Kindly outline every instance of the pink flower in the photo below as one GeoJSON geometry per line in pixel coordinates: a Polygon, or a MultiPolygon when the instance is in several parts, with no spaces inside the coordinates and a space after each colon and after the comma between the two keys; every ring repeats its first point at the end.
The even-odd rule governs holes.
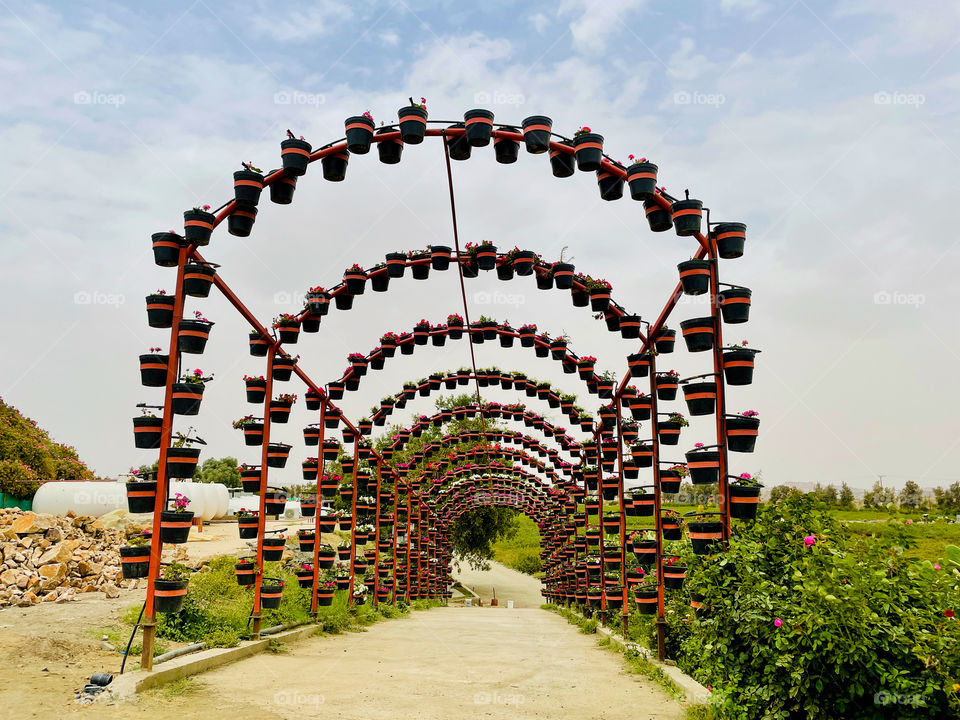
{"type": "Polygon", "coordinates": [[[782,621],[779,617],[774,620],[774,626],[778,628],[782,626],[782,621]]]}
{"type": "Polygon", "coordinates": [[[809,535],[804,538],[804,542],[808,548],[809,548],[816,544],[816,537],[813,535],[809,535]]]}
{"type": "Polygon", "coordinates": [[[934,567],[935,570],[940,570],[941,568],[942,567],[938,564],[935,564],[934,567]]]}
{"type": "Polygon", "coordinates": [[[906,525],[908,525],[912,524],[912,521],[909,519],[908,518],[905,522],[906,525]]]}

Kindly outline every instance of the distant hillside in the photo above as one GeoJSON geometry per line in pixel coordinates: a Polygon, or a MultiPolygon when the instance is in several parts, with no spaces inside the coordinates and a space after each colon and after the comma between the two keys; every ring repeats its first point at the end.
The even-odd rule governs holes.
{"type": "Polygon", "coordinates": [[[55,442],[46,431],[38,427],[36,422],[22,415],[16,408],[7,404],[0,397],[0,491],[19,499],[31,499],[41,483],[53,480],[94,480],[95,476],[78,457],[74,447],[55,442]]]}

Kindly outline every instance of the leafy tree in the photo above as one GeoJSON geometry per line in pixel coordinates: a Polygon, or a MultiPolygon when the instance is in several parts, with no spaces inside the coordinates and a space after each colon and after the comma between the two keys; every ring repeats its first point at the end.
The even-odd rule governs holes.
{"type": "Polygon", "coordinates": [[[824,487],[818,482],[815,487],[814,494],[820,501],[824,502],[829,506],[836,506],[838,502],[837,488],[831,484],[824,487]]]}
{"type": "Polygon", "coordinates": [[[892,489],[883,487],[878,480],[871,490],[865,493],[863,499],[863,508],[869,508],[884,509],[895,503],[895,495],[892,489]]]}
{"type": "Polygon", "coordinates": [[[241,486],[241,477],[237,465],[237,459],[232,457],[206,459],[194,474],[194,481],[208,483],[220,483],[229,488],[236,488],[241,486]]]}
{"type": "Polygon", "coordinates": [[[771,504],[776,504],[785,500],[794,494],[799,494],[799,490],[789,485],[776,485],[771,490],[769,500],[771,504]]]}
{"type": "Polygon", "coordinates": [[[853,509],[855,506],[855,497],[853,492],[846,482],[842,482],[838,500],[838,507],[841,509],[853,509]]]}
{"type": "Polygon", "coordinates": [[[925,500],[923,491],[915,481],[909,479],[899,494],[898,499],[901,509],[921,509],[925,504],[925,500]]]}
{"type": "Polygon", "coordinates": [[[939,487],[934,488],[934,499],[938,511],[945,513],[960,513],[960,482],[954,482],[946,489],[939,487]]]}
{"type": "Polygon", "coordinates": [[[451,528],[452,551],[461,559],[475,569],[489,569],[489,560],[493,557],[493,543],[502,538],[508,538],[517,531],[514,522],[515,511],[508,508],[490,506],[475,508],[465,513],[455,520],[451,528]]]}

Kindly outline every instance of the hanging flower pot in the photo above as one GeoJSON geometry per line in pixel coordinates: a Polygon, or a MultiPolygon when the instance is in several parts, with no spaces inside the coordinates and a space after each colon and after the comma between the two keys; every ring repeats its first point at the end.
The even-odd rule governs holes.
{"type": "Polygon", "coordinates": [[[241,467],[240,469],[242,490],[247,493],[252,493],[259,494],[261,483],[261,469],[259,467],[241,467]]]}
{"type": "Polygon", "coordinates": [[[170,328],[172,325],[175,297],[166,295],[163,291],[146,296],[146,306],[149,326],[155,328],[170,328]]]}
{"type": "Polygon", "coordinates": [[[661,525],[663,541],[678,541],[682,540],[682,527],[680,519],[675,515],[667,515],[662,518],[661,525]]]}
{"type": "Polygon", "coordinates": [[[297,361],[294,357],[277,356],[274,360],[272,371],[272,376],[275,381],[288,381],[291,379],[293,368],[297,361]]]}
{"type": "Polygon", "coordinates": [[[270,343],[267,339],[262,337],[256,332],[249,332],[249,341],[250,355],[256,357],[266,357],[270,343]]]}
{"type": "Polygon", "coordinates": [[[689,198],[689,190],[686,193],[686,199],[675,201],[671,207],[671,212],[677,235],[680,236],[690,236],[697,235],[700,231],[701,227],[702,207],[702,201],[689,198]]]}
{"type": "Polygon", "coordinates": [[[655,499],[653,495],[637,491],[633,491],[632,496],[634,515],[638,517],[649,517],[654,514],[655,506],[655,499]]]}
{"type": "Polygon", "coordinates": [[[632,419],[636,421],[642,421],[649,420],[651,416],[652,406],[652,398],[645,395],[639,395],[634,397],[629,398],[629,405],[632,419]]]}
{"type": "Polygon", "coordinates": [[[303,564],[295,573],[300,588],[307,589],[313,588],[313,568],[308,564],[303,564]]]}
{"type": "Polygon", "coordinates": [[[288,423],[292,406],[296,399],[296,395],[285,394],[271,401],[269,408],[270,418],[272,422],[281,424],[288,423]]]}
{"type": "MultiPolygon", "coordinates": [[[[519,151],[519,144],[518,142],[502,136],[498,136],[494,141],[495,158],[498,163],[503,164],[511,164],[517,162],[519,151]]],[[[511,133],[518,134],[519,130],[515,127],[508,126],[504,126],[497,132],[502,133],[511,133]]]]}
{"type": "Polygon", "coordinates": [[[628,366],[631,377],[647,377],[649,373],[651,362],[651,355],[648,351],[643,353],[636,353],[628,355],[628,366]]]}
{"type": "Polygon", "coordinates": [[[186,265],[184,271],[183,286],[185,294],[195,297],[208,297],[216,270],[214,266],[208,263],[191,262],[186,265]]]}
{"type": "Polygon", "coordinates": [[[734,452],[752,453],[754,449],[758,433],[759,419],[754,411],[748,411],[741,415],[726,415],[725,420],[728,450],[734,452]]]}
{"type": "MultiPolygon", "coordinates": [[[[199,414],[200,406],[205,386],[203,382],[181,382],[173,384],[171,390],[172,409],[174,414],[183,415],[194,416],[199,414]]],[[[185,374],[184,378],[192,378],[197,377],[194,375],[186,376],[185,374]]]]}
{"type": "MultiPolygon", "coordinates": [[[[401,159],[403,147],[403,142],[398,138],[394,139],[382,140],[377,143],[378,154],[380,162],[384,164],[398,164],[401,159]]],[[[396,128],[384,127],[377,130],[375,134],[378,135],[398,132],[396,128]]]]}
{"type": "Polygon", "coordinates": [[[682,425],[679,420],[664,420],[659,422],[657,427],[658,433],[658,438],[661,444],[666,445],[677,445],[679,441],[680,430],[682,425]]]}
{"type": "Polygon", "coordinates": [[[710,289],[711,269],[711,261],[703,259],[691,259],[678,264],[679,277],[684,294],[689,295],[700,295],[708,293],[710,289]]]}
{"type": "Polygon", "coordinates": [[[668,589],[679,590],[683,587],[686,576],[686,566],[676,565],[669,565],[665,562],[662,569],[663,573],[664,587],[668,589]]]}
{"type": "MultiPolygon", "coordinates": [[[[658,166],[643,158],[632,163],[626,170],[626,178],[632,199],[639,201],[652,200],[655,195],[657,179],[658,166]]],[[[632,154],[629,159],[635,160],[632,154]]]]}
{"type": "Polygon", "coordinates": [[[305,446],[318,446],[320,434],[321,432],[319,427],[313,425],[303,428],[304,442],[305,446]]]}
{"type": "Polygon", "coordinates": [[[297,178],[291,176],[283,175],[274,180],[270,185],[270,198],[272,203],[284,205],[291,204],[296,186],[297,178]]]}
{"type": "Polygon", "coordinates": [[[385,254],[386,266],[388,275],[392,278],[400,278],[404,275],[407,259],[407,254],[398,252],[393,252],[385,254]]]}
{"type": "Polygon", "coordinates": [[[125,579],[131,579],[146,578],[149,573],[149,567],[151,548],[149,544],[137,546],[129,546],[121,547],[119,551],[121,564],[122,577],[125,579]]]}
{"type": "Polygon", "coordinates": [[[242,514],[238,516],[238,531],[240,539],[252,539],[257,537],[259,528],[259,513],[256,511],[241,510],[242,514]]]}
{"type": "Polygon", "coordinates": [[[589,301],[592,311],[597,312],[605,312],[609,307],[611,296],[611,287],[610,283],[604,280],[593,281],[594,285],[589,288],[589,301]]]}
{"type": "Polygon", "coordinates": [[[678,374],[674,371],[663,373],[657,373],[654,379],[656,393],[658,400],[669,401],[675,400],[679,385],[679,381],[678,374]]]}
{"type": "Polygon", "coordinates": [[[365,282],[367,278],[367,274],[364,268],[358,264],[354,264],[344,272],[344,281],[348,293],[352,295],[359,295],[364,293],[365,286],[365,282]]]}
{"type": "MultiPolygon", "coordinates": [[[[330,533],[335,531],[337,520],[335,516],[322,513],[317,520],[319,532],[324,533],[330,533]]],[[[331,549],[329,549],[329,558],[331,562],[331,567],[335,552],[331,549]]],[[[324,547],[326,546],[320,546],[321,554],[325,552],[324,547]]],[[[323,497],[328,497],[325,493],[323,497]]]]}
{"type": "Polygon", "coordinates": [[[208,246],[216,218],[214,214],[209,212],[210,206],[205,204],[203,207],[196,207],[183,213],[184,221],[184,241],[199,246],[208,246]]]}
{"type": "Polygon", "coordinates": [[[312,554],[316,543],[316,536],[314,532],[302,530],[298,532],[297,538],[300,552],[308,553],[312,554]]]}
{"type": "Polygon", "coordinates": [[[178,325],[178,347],[182,353],[195,354],[203,354],[213,323],[205,319],[197,312],[197,320],[181,320],[178,325]]]}
{"type": "Polygon", "coordinates": [[[689,352],[699,352],[708,351],[713,348],[715,331],[713,317],[702,317],[682,321],[680,324],[685,343],[689,352]]]}
{"type": "Polygon", "coordinates": [[[352,154],[366,154],[369,152],[375,127],[375,123],[369,111],[359,116],[353,116],[349,117],[344,121],[347,150],[352,154]]]}
{"type": "Polygon", "coordinates": [[[248,206],[237,206],[228,217],[228,232],[232,235],[239,237],[247,237],[251,234],[257,213],[257,207],[248,206]]]}
{"type": "Polygon", "coordinates": [[[281,342],[285,344],[296,344],[299,338],[301,328],[299,319],[294,316],[284,313],[274,320],[273,326],[277,331],[281,342]]]}
{"type": "Polygon", "coordinates": [[[268,467],[279,468],[285,467],[291,446],[288,444],[271,442],[268,447],[267,463],[268,467]]]}
{"type": "Polygon", "coordinates": [[[254,421],[251,414],[234,422],[234,428],[243,430],[245,446],[261,446],[263,442],[263,436],[264,432],[263,423],[254,421]]]}
{"type": "Polygon", "coordinates": [[[183,239],[173,231],[167,232],[153,233],[151,237],[152,247],[154,255],[155,264],[162,267],[177,267],[179,260],[179,254],[180,248],[185,246],[183,239]]]}
{"type": "Polygon", "coordinates": [[[552,121],[550,117],[535,115],[525,118],[522,122],[521,126],[527,152],[531,154],[541,154],[549,151],[549,147],[552,128],[552,121]]]}
{"type": "Polygon", "coordinates": [[[692,485],[706,485],[718,482],[719,476],[719,452],[715,450],[697,449],[685,453],[692,485]]]}
{"type": "Polygon", "coordinates": [[[691,540],[693,552],[699,555],[704,555],[719,551],[723,536],[723,523],[719,521],[699,521],[689,521],[688,526],[689,535],[691,540]]]}
{"type": "Polygon", "coordinates": [[[755,355],[760,351],[735,345],[731,349],[723,351],[722,362],[725,379],[728,385],[735,386],[748,385],[752,383],[755,361],[755,355]]]}
{"type": "Polygon", "coordinates": [[[269,583],[265,582],[261,585],[260,592],[261,607],[264,609],[276,609],[280,607],[282,598],[284,585],[282,582],[278,583],[273,582],[269,583]]]}
{"type": "Polygon", "coordinates": [[[580,171],[589,172],[595,172],[601,168],[603,157],[603,136],[592,132],[589,127],[583,127],[574,133],[573,143],[577,167],[580,171]]]}
{"type": "Polygon", "coordinates": [[[482,109],[473,109],[464,112],[464,124],[466,128],[466,132],[465,136],[470,146],[477,147],[487,146],[490,142],[493,125],[494,113],[488,110],[482,109]]]}
{"type": "Polygon", "coordinates": [[[244,162],[244,169],[233,173],[235,200],[237,205],[245,207],[253,207],[257,206],[262,191],[264,178],[262,174],[257,169],[244,162]]]}
{"type": "Polygon", "coordinates": [[[724,323],[731,324],[748,323],[752,292],[749,288],[741,287],[727,287],[717,295],[724,323]]]}
{"type": "Polygon", "coordinates": [[[135,447],[141,449],[156,449],[160,447],[161,441],[161,434],[163,421],[163,417],[143,416],[133,418],[135,447]]]}
{"type": "Polygon", "coordinates": [[[295,138],[288,130],[288,137],[281,142],[281,157],[284,171],[286,175],[293,177],[301,176],[305,174],[309,163],[309,159],[312,148],[311,144],[302,138],[295,138]]]}
{"type": "Polygon", "coordinates": [[[179,612],[182,608],[183,602],[188,590],[188,581],[184,579],[182,580],[176,580],[156,579],[154,582],[154,611],[159,612],[174,613],[179,612]]]}
{"type": "Polygon", "coordinates": [[[732,518],[747,520],[755,519],[757,512],[761,491],[761,487],[757,486],[750,486],[738,485],[735,481],[729,485],[728,489],[730,504],[730,514],[732,518]]]}
{"type": "Polygon", "coordinates": [[[160,539],[163,544],[181,544],[186,543],[189,535],[190,528],[193,522],[194,514],[193,512],[182,510],[161,510],[160,535],[160,539]]]}
{"type": "MultiPolygon", "coordinates": [[[[141,384],[148,387],[165,387],[168,368],[168,355],[156,354],[152,352],[150,354],[139,355],[141,384]]],[[[151,350],[158,350],[161,348],[151,348],[151,350]]]]}
{"type": "Polygon", "coordinates": [[[285,512],[286,498],[286,493],[278,491],[269,491],[264,494],[265,498],[265,515],[281,515],[285,512]]]}
{"type": "Polygon", "coordinates": [[[322,174],[325,180],[333,182],[340,182],[344,180],[349,160],[349,152],[345,149],[341,152],[329,154],[321,158],[322,174]]]}
{"type": "Polygon", "coordinates": [[[656,563],[656,554],[657,544],[656,540],[645,540],[641,539],[633,541],[632,546],[633,553],[639,565],[647,567],[652,566],[656,563]]]}
{"type": "Polygon", "coordinates": [[[716,406],[717,392],[717,386],[714,379],[702,382],[689,382],[682,385],[684,398],[691,416],[700,416],[713,414],[716,406]]]}
{"type": "MultiPolygon", "coordinates": [[[[575,158],[573,152],[556,149],[549,150],[549,157],[553,176],[559,178],[564,178],[572,176],[575,170],[575,158]]],[[[573,148],[573,143],[565,140],[559,142],[558,145],[573,148]]]]}
{"type": "Polygon", "coordinates": [[[562,262],[554,263],[550,271],[550,275],[557,289],[568,290],[572,288],[574,277],[574,265],[562,262]]]}
{"type": "MultiPolygon", "coordinates": [[[[447,147],[449,154],[451,160],[462,161],[470,159],[472,152],[472,147],[465,134],[455,135],[449,132],[446,136],[447,147]]],[[[462,129],[466,126],[459,122],[452,125],[447,129],[462,129]]]]}
{"type": "Polygon", "coordinates": [[[622,171],[625,169],[618,163],[605,163],[601,167],[597,172],[598,189],[602,200],[609,201],[620,200],[623,196],[624,178],[615,171],[618,170],[622,171]]]}
{"type": "Polygon", "coordinates": [[[654,200],[644,200],[645,215],[652,232],[662,232],[670,230],[673,226],[673,220],[669,209],[662,207],[659,203],[654,200]]]}
{"type": "Polygon", "coordinates": [[[655,350],[660,354],[668,354],[673,352],[676,338],[676,331],[663,326],[658,333],[654,342],[655,350]]]}
{"type": "Polygon", "coordinates": [[[468,246],[468,251],[475,258],[478,269],[483,270],[493,270],[496,265],[496,261],[497,247],[488,241],[484,241],[479,245],[468,246]]]}
{"type": "Polygon", "coordinates": [[[200,453],[200,448],[184,447],[169,447],[167,453],[167,475],[172,478],[192,478],[196,470],[200,453]]]}
{"type": "Polygon", "coordinates": [[[330,569],[333,567],[336,557],[336,553],[335,549],[325,545],[318,548],[318,559],[317,563],[319,568],[324,569],[330,569]]]}
{"type": "Polygon", "coordinates": [[[680,488],[682,475],[680,470],[671,469],[667,469],[661,470],[659,474],[659,485],[661,493],[666,494],[675,494],[679,492],[680,488]]]}
{"type": "Polygon", "coordinates": [[[641,317],[638,315],[626,314],[619,317],[619,328],[621,335],[624,339],[634,339],[639,338],[640,332],[641,317]]]}
{"type": "Polygon", "coordinates": [[[731,223],[719,223],[711,230],[711,235],[716,244],[719,257],[725,259],[735,259],[741,257],[744,251],[746,224],[733,222],[731,223]]]}
{"type": "Polygon", "coordinates": [[[428,115],[424,98],[421,98],[421,104],[414,104],[411,98],[411,105],[399,109],[397,113],[399,121],[399,129],[403,143],[408,144],[419,144],[423,142],[428,115]]]}
{"type": "Polygon", "coordinates": [[[302,461],[302,476],[305,481],[315,481],[318,475],[319,461],[315,458],[302,461]]]}
{"type": "Polygon", "coordinates": [[[449,246],[437,245],[429,245],[431,264],[434,270],[439,271],[444,271],[448,269],[451,260],[452,250],[449,246]]]}
{"type": "Polygon", "coordinates": [[[308,410],[319,410],[322,403],[319,393],[310,388],[306,391],[305,399],[305,403],[308,410]]]}
{"type": "Polygon", "coordinates": [[[128,509],[130,513],[149,513],[154,512],[157,489],[157,482],[153,481],[136,481],[126,483],[126,492],[128,509]]]}
{"type": "Polygon", "coordinates": [[[339,488],[339,479],[335,476],[331,477],[325,475],[320,478],[320,485],[321,495],[325,498],[333,498],[338,494],[339,488]]]}

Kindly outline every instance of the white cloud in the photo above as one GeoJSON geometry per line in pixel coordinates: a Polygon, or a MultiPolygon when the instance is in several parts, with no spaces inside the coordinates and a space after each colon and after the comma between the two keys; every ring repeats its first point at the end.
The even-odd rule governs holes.
{"type": "Polygon", "coordinates": [[[609,50],[607,42],[612,35],[621,33],[625,29],[637,36],[642,35],[642,28],[631,25],[627,20],[628,16],[645,5],[646,0],[607,0],[600,2],[593,0],[562,0],[558,9],[558,16],[576,16],[568,23],[573,40],[573,46],[576,51],[590,55],[595,55],[609,50]]]}
{"type": "Polygon", "coordinates": [[[533,14],[528,17],[528,20],[535,31],[539,34],[543,34],[549,26],[550,22],[549,18],[544,14],[539,12],[533,14]]]}
{"type": "Polygon", "coordinates": [[[762,0],[721,0],[721,9],[726,14],[737,14],[745,16],[747,19],[752,20],[757,18],[769,11],[771,7],[769,3],[762,0]]]}
{"type": "Polygon", "coordinates": [[[348,22],[353,19],[354,13],[350,5],[332,0],[313,0],[305,8],[290,8],[288,3],[279,4],[271,3],[266,10],[253,14],[249,20],[251,29],[256,35],[280,42],[301,42],[331,34],[335,28],[348,22]]]}

